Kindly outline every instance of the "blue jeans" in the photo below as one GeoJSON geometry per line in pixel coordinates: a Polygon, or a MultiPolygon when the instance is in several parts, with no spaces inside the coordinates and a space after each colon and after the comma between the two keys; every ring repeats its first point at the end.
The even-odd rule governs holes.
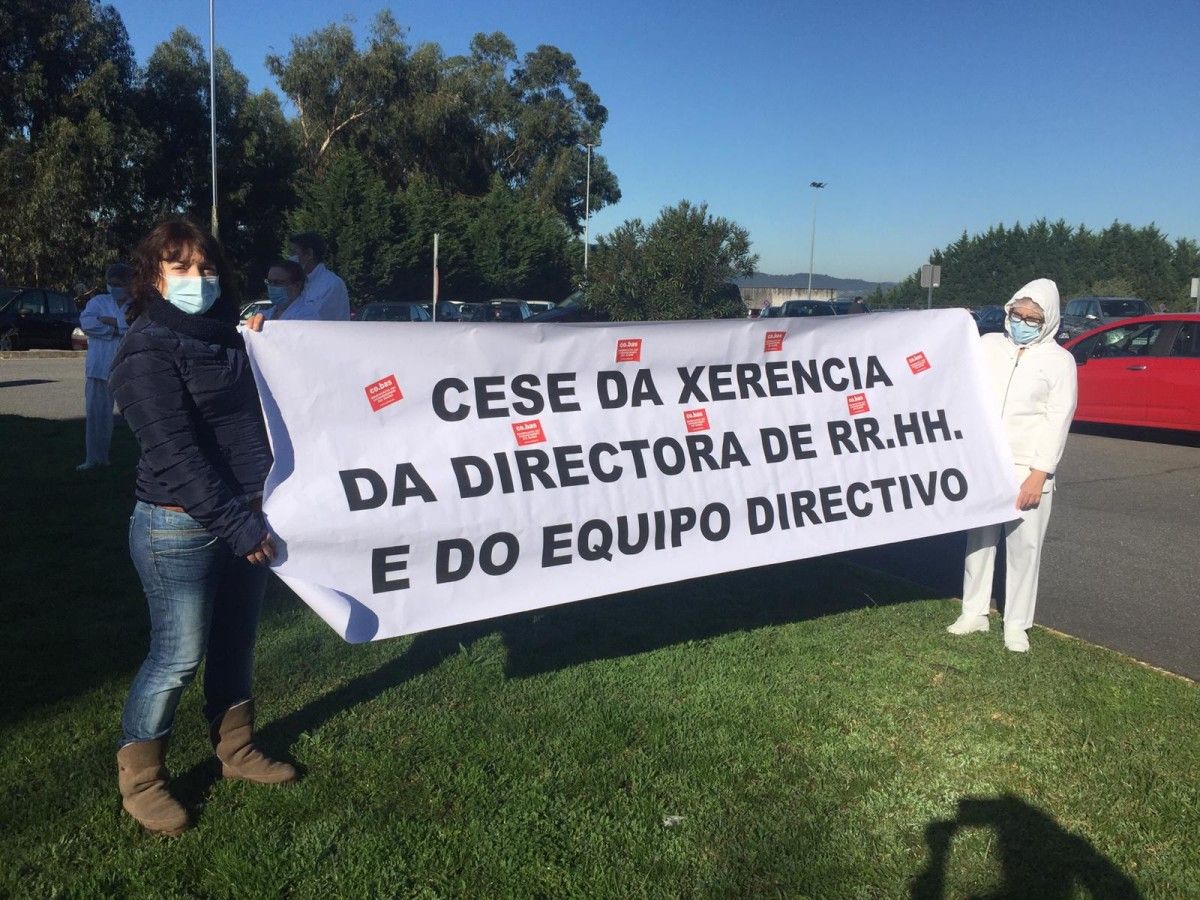
{"type": "Polygon", "coordinates": [[[157,739],[170,733],[183,689],[194,677],[202,660],[207,659],[204,678],[205,715],[209,722],[230,707],[251,697],[254,644],[269,568],[254,565],[234,555],[226,543],[214,536],[189,515],[139,501],[130,520],[130,553],[143,585],[149,608],[151,626],[150,649],[133,682],[122,716],[122,746],[131,742],[157,739]]]}

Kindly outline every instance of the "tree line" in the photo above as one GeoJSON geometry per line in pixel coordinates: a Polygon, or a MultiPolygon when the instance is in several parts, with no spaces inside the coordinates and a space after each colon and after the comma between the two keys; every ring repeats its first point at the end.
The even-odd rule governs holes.
{"type": "MultiPolygon", "coordinates": [[[[360,43],[346,24],[335,24],[292,39],[289,51],[265,60],[281,91],[250,92],[247,79],[220,48],[215,54],[220,236],[244,283],[257,279],[292,230],[319,230],[330,243],[332,262],[357,300],[415,291],[427,296],[431,280],[433,231],[441,232],[442,290],[463,299],[500,295],[560,298],[572,290],[581,262],[587,143],[599,144],[608,113],[567,52],[545,44],[522,56],[504,33],[477,34],[464,55],[448,55],[435,43],[412,44],[390,13],[381,11],[360,43]]],[[[10,0],[0,9],[0,264],[10,282],[66,286],[96,277],[107,263],[126,254],[152,224],[166,215],[188,215],[207,223],[211,204],[207,54],[198,37],[179,28],[139,66],[118,11],[95,0],[10,0]]],[[[592,154],[590,209],[602,208],[620,199],[619,185],[602,154],[592,154]]]]}
{"type": "MultiPolygon", "coordinates": [[[[1161,303],[1174,310],[1190,309],[1190,279],[1200,274],[1200,242],[1185,237],[1172,240],[1153,224],[1139,228],[1118,221],[1099,231],[1041,218],[1026,227],[1018,223],[1010,228],[1000,224],[972,237],[964,231],[959,239],[931,253],[929,262],[942,266],[941,285],[933,291],[934,305],[975,307],[1006,302],[1018,287],[1040,276],[1055,279],[1063,299],[1083,295],[1139,296],[1156,307],[1161,303]]],[[[918,270],[888,291],[877,289],[871,300],[874,305],[885,307],[925,306],[926,298],[918,270]]]]}
{"type": "MultiPolygon", "coordinates": [[[[291,231],[314,230],[327,237],[333,267],[346,280],[353,300],[427,298],[432,282],[432,234],[438,232],[442,296],[467,300],[502,296],[561,299],[582,283],[587,144],[599,145],[609,113],[568,52],[546,44],[522,55],[504,33],[476,34],[465,54],[447,55],[437,43],[414,44],[389,12],[380,12],[360,42],[346,24],[335,24],[292,39],[287,52],[265,58],[279,89],[254,92],[224,51],[215,52],[220,235],[243,286],[255,286],[291,231]]],[[[105,264],[124,256],[153,224],[167,215],[188,215],[206,223],[210,212],[208,60],[200,39],[179,28],[139,66],[117,10],[96,0],[8,0],[0,6],[0,270],[10,282],[62,287],[97,279],[105,264]]],[[[1045,220],[963,236],[929,257],[944,273],[933,299],[938,306],[978,306],[1005,301],[1016,287],[1038,276],[1054,277],[1064,297],[1086,293],[1135,295],[1176,308],[1186,307],[1188,280],[1200,272],[1198,242],[1116,222],[1101,231],[1045,220]]],[[[620,320],[744,315],[730,277],[751,274],[757,261],[744,228],[684,200],[648,224],[630,219],[593,243],[587,284],[589,301],[620,320]]],[[[619,182],[600,152],[592,153],[590,207],[597,210],[620,200],[619,182]]],[[[917,273],[869,299],[876,307],[924,305],[925,297],[917,273]]]]}

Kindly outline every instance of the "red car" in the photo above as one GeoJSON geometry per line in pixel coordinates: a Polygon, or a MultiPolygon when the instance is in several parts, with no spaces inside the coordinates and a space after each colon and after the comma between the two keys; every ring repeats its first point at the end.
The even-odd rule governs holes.
{"type": "Polygon", "coordinates": [[[1080,421],[1196,431],[1200,431],[1200,313],[1145,315],[1127,319],[1085,332],[1064,344],[1077,361],[1079,394],[1075,420],[1080,421]]]}

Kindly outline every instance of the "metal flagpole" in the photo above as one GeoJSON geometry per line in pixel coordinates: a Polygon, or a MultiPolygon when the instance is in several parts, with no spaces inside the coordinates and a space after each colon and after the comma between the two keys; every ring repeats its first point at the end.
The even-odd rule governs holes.
{"type": "Polygon", "coordinates": [[[584,269],[585,281],[588,268],[589,256],[590,212],[590,173],[593,143],[587,143],[587,170],[585,194],[585,235],[584,258],[584,269]]]}
{"type": "Polygon", "coordinates": [[[814,194],[812,223],[810,247],[810,261],[808,277],[807,299],[812,300],[812,283],[815,249],[815,227],[818,191],[825,187],[826,183],[814,181],[810,183],[810,187],[814,188],[814,194]]]}
{"type": "Polygon", "coordinates": [[[215,91],[216,84],[215,77],[215,0],[209,0],[210,51],[209,59],[210,143],[212,195],[211,204],[211,231],[214,237],[219,237],[217,167],[215,91]]]}
{"type": "Polygon", "coordinates": [[[439,278],[438,265],[439,243],[439,233],[435,232],[433,238],[433,277],[432,300],[432,319],[437,322],[437,308],[439,292],[439,278]]]}

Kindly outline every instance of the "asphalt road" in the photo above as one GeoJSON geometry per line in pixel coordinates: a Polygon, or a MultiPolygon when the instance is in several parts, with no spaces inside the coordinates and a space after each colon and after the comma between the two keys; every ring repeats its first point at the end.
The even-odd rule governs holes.
{"type": "Polygon", "coordinates": [[[19,354],[8,354],[0,360],[0,414],[49,419],[84,418],[84,360],[82,356],[50,358],[18,358],[19,354]]]}
{"type": "MultiPolygon", "coordinates": [[[[1035,622],[1122,652],[1145,662],[1200,681],[1200,436],[1137,430],[1078,426],[1071,434],[1057,477],[1059,483],[1044,548],[1035,622]]],[[[852,560],[900,576],[928,588],[935,596],[960,597],[965,539],[957,534],[849,553],[852,560]]],[[[1003,597],[1003,556],[999,556],[994,597],[1003,597]]],[[[1037,647],[1036,631],[1031,638],[1033,653],[1037,647]]]]}
{"type": "MultiPolygon", "coordinates": [[[[1200,436],[1091,428],[1072,433],[1058,475],[1059,485],[1044,552],[1036,620],[1040,624],[1128,654],[1140,660],[1200,680],[1200,436]]],[[[83,359],[78,358],[0,359],[0,415],[62,419],[83,417],[83,359]]],[[[959,534],[847,553],[849,559],[911,580],[938,596],[959,597],[964,540],[959,534]]],[[[1002,556],[996,570],[1003,572],[1002,556]]]]}

